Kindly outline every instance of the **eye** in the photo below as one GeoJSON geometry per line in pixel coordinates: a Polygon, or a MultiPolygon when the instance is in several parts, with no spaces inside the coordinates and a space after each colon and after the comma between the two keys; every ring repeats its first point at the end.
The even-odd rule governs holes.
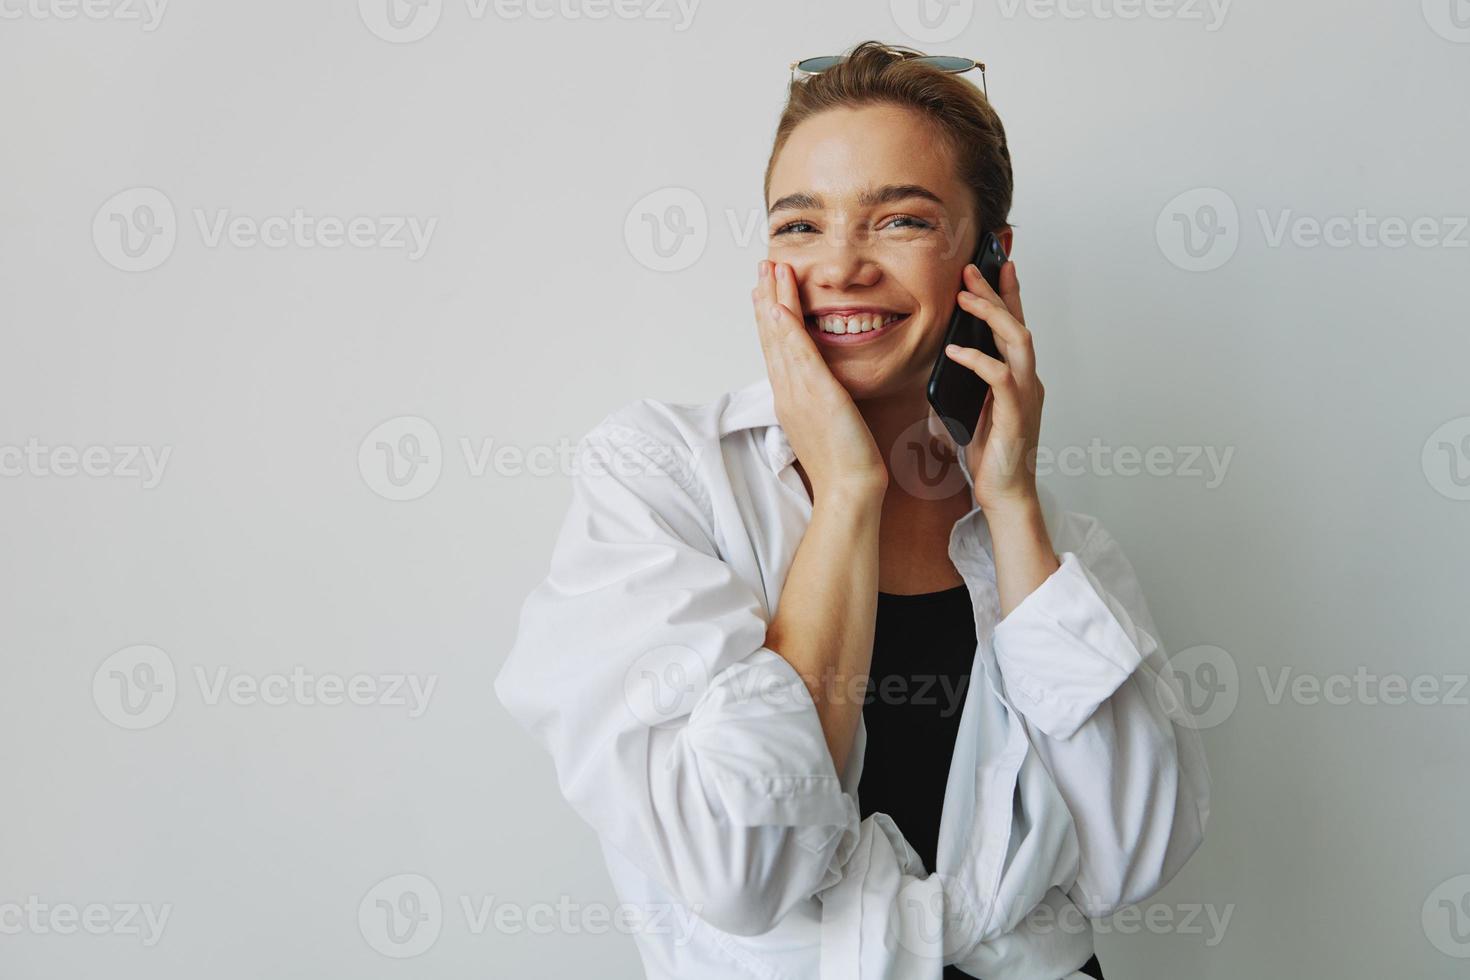
{"type": "Polygon", "coordinates": [[[926,230],[934,227],[931,223],[917,217],[906,215],[900,215],[893,218],[885,227],[892,227],[911,228],[917,230],[926,230]],[[901,222],[905,224],[898,224],[901,222]]]}
{"type": "Polygon", "coordinates": [[[778,235],[809,233],[815,229],[809,222],[798,220],[793,221],[781,226],[772,233],[773,237],[778,235]]]}

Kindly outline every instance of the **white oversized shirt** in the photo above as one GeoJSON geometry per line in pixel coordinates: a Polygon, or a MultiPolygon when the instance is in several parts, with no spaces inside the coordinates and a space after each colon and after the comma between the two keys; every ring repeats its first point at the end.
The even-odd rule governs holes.
{"type": "Polygon", "coordinates": [[[698,406],[639,399],[607,415],[578,442],[572,496],[546,575],[523,603],[514,645],[494,685],[512,716],[551,752],[563,796],[597,832],[621,906],[629,912],[647,976],[656,980],[759,978],[937,980],[948,963],[985,980],[1055,980],[1070,976],[1093,952],[1092,918],[1144,900],[1168,882],[1200,844],[1209,813],[1209,780],[1198,732],[1190,726],[1133,570],[1117,544],[1093,517],[1060,510],[1043,487],[1043,516],[1062,565],[1001,621],[988,526],[978,505],[954,524],[948,552],[973,597],[977,643],[943,803],[935,869],[926,869],[887,814],[861,819],[856,796],[867,736],[861,722],[844,773],[836,773],[809,690],[790,663],[764,643],[790,565],[813,509],[774,411],[770,382],[764,379],[698,406]]]}

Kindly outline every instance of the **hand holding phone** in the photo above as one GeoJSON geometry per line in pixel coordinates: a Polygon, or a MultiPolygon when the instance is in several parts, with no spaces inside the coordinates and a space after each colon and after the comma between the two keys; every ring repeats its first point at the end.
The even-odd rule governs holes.
{"type": "MultiPolygon", "coordinates": [[[[927,399],[955,441],[966,446],[973,440],[989,386],[987,382],[970,369],[956,362],[944,353],[944,347],[951,343],[976,349],[998,360],[1003,360],[989,325],[957,303],[927,385],[927,399]]],[[[998,294],[1000,290],[1000,272],[1007,260],[1006,252],[992,232],[986,232],[981,238],[973,261],[986,281],[998,294]]]]}

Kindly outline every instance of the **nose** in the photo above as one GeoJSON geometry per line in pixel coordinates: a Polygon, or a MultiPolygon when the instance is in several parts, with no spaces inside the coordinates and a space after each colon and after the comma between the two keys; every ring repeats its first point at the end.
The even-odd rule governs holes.
{"type": "Polygon", "coordinates": [[[871,249],[862,241],[850,237],[825,239],[819,244],[813,245],[797,267],[799,277],[811,291],[840,293],[876,285],[882,278],[882,268],[871,249]]]}

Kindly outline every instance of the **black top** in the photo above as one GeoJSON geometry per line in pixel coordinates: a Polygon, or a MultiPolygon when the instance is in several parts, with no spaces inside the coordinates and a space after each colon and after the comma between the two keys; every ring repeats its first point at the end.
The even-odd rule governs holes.
{"type": "Polygon", "coordinates": [[[966,584],[942,591],[908,596],[879,592],[870,679],[862,711],[867,737],[858,794],[861,816],[887,812],[931,872],[935,869],[940,814],[954,746],[977,642],[971,597],[966,584]]]}
{"type": "MultiPolygon", "coordinates": [[[[887,813],[923,861],[927,872],[935,871],[941,811],[961,713],[964,705],[977,643],[972,600],[966,584],[936,592],[907,595],[879,592],[870,679],[862,712],[867,738],[858,792],[860,812],[864,818],[875,812],[887,813]]],[[[1103,978],[1095,956],[1080,968],[1083,974],[1103,978]]],[[[944,980],[966,980],[969,975],[952,966],[944,968],[944,980]]]]}

